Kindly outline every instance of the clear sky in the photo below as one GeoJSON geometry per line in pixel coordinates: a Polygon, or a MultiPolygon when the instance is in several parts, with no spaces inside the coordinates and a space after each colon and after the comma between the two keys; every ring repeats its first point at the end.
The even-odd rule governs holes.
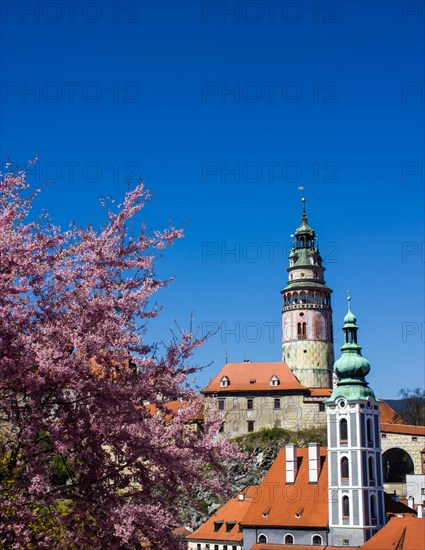
{"type": "Polygon", "coordinates": [[[168,339],[173,320],[186,327],[192,310],[200,332],[221,328],[196,355],[195,360],[206,367],[197,378],[200,385],[206,384],[226,360],[272,361],[281,359],[281,289],[286,285],[287,250],[301,214],[299,186],[305,185],[309,220],[319,236],[328,285],[332,288],[336,347],[341,345],[341,322],[346,310],[345,289],[349,288],[360,327],[359,338],[372,369],[369,379],[378,396],[393,399],[401,387],[424,386],[424,193],[425,175],[424,152],[424,3],[417,1],[250,1],[75,2],[3,2],[1,8],[1,162],[9,158],[20,165],[38,153],[40,158],[32,181],[53,181],[37,200],[38,206],[49,210],[55,222],[66,226],[71,218],[82,224],[103,221],[97,196],[111,194],[118,198],[141,174],[156,196],[145,211],[148,227],[161,228],[170,220],[185,227],[186,237],[166,252],[157,267],[162,277],[176,276],[176,282],[156,296],[164,311],[151,327],[150,339],[168,339]]]}

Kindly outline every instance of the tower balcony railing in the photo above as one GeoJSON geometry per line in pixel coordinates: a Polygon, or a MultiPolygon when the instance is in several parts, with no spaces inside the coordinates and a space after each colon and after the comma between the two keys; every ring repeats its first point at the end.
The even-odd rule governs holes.
{"type": "Polygon", "coordinates": [[[305,340],[307,339],[307,335],[305,334],[298,334],[297,336],[298,340],[305,340]]]}
{"type": "Polygon", "coordinates": [[[296,309],[303,309],[307,308],[314,309],[329,309],[330,307],[329,305],[316,303],[299,303],[297,304],[292,304],[284,305],[283,309],[285,310],[296,309]]]}

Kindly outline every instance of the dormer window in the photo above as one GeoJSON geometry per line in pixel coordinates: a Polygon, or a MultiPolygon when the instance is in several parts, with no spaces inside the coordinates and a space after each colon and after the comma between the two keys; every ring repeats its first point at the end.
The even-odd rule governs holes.
{"type": "Polygon", "coordinates": [[[223,376],[220,380],[220,386],[224,388],[229,386],[229,378],[227,376],[223,376]]]}
{"type": "Polygon", "coordinates": [[[221,521],[215,521],[214,524],[214,532],[218,532],[223,524],[225,522],[221,521]]]}
{"type": "Polygon", "coordinates": [[[276,375],[273,375],[270,379],[270,386],[274,387],[278,386],[280,382],[276,375]]]}
{"type": "Polygon", "coordinates": [[[231,532],[234,527],[236,524],[236,522],[226,522],[226,531],[227,533],[231,532]]]}

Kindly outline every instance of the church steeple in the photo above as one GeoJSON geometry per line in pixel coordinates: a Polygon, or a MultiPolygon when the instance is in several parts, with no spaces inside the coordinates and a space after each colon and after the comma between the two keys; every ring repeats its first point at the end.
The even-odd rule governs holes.
{"type": "Polygon", "coordinates": [[[344,319],[344,343],[341,349],[343,355],[335,362],[334,370],[339,378],[338,382],[326,404],[328,437],[329,481],[329,508],[330,544],[337,547],[344,546],[359,547],[376,533],[385,523],[379,406],[372,391],[365,379],[370,370],[370,364],[361,354],[361,348],[357,342],[357,320],[351,309],[349,296],[348,301],[348,311],[344,319]]]}
{"type": "Polygon", "coordinates": [[[301,217],[301,223],[295,231],[295,239],[289,256],[288,281],[287,286],[283,289],[282,332],[282,360],[286,362],[303,385],[312,388],[332,388],[332,369],[334,358],[332,328],[332,313],[330,295],[332,291],[326,286],[323,275],[325,270],[323,266],[314,229],[309,224],[303,197],[303,209],[301,217]]]}
{"type": "Polygon", "coordinates": [[[348,295],[348,311],[344,319],[344,343],[341,348],[342,354],[340,358],[335,362],[334,371],[338,378],[337,386],[334,389],[329,401],[335,401],[336,398],[341,397],[348,399],[368,399],[368,397],[376,398],[373,391],[369,386],[365,379],[370,370],[370,364],[361,354],[361,347],[357,342],[357,333],[358,329],[356,317],[351,310],[351,297],[348,295]]]}

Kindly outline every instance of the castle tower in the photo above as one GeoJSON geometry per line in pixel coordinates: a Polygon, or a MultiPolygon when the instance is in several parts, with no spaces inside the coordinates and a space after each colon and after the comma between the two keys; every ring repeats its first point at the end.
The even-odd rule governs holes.
{"type": "Polygon", "coordinates": [[[300,225],[295,232],[296,239],[289,256],[289,278],[287,286],[282,290],[283,298],[282,325],[282,360],[287,363],[295,375],[302,384],[310,388],[332,388],[332,369],[334,361],[334,354],[332,328],[331,290],[326,286],[324,279],[324,270],[314,231],[309,225],[305,208],[305,199],[303,199],[303,211],[300,225]]]}
{"type": "Polygon", "coordinates": [[[334,370],[339,380],[326,404],[328,435],[329,491],[329,508],[330,546],[360,546],[377,532],[385,523],[384,498],[381,453],[380,420],[379,407],[372,390],[364,379],[370,370],[370,363],[360,354],[361,348],[357,343],[357,329],[356,318],[350,308],[350,297],[348,311],[344,319],[344,344],[341,348],[342,356],[335,362],[334,370]]]}

